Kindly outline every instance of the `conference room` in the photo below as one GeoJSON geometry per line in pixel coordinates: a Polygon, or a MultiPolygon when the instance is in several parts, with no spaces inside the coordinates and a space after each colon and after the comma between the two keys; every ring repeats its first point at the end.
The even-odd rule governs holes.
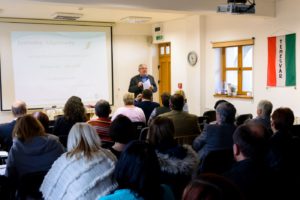
{"type": "MultiPolygon", "coordinates": [[[[248,113],[255,115],[255,109],[258,102],[262,99],[272,100],[274,107],[287,106],[293,109],[297,117],[299,112],[296,103],[299,96],[297,86],[287,87],[275,87],[267,85],[268,69],[268,37],[297,33],[297,3],[286,1],[256,1],[256,14],[244,14],[216,13],[218,5],[226,5],[227,1],[192,1],[188,3],[177,1],[168,6],[162,2],[142,3],[135,5],[126,5],[114,3],[110,5],[99,2],[84,3],[86,4],[49,1],[20,1],[16,4],[8,1],[2,1],[1,21],[1,72],[2,110],[9,110],[17,91],[24,91],[21,95],[25,102],[29,96],[38,96],[36,91],[43,92],[43,87],[47,88],[40,99],[47,103],[33,102],[32,108],[50,108],[54,106],[60,107],[72,95],[58,90],[62,77],[66,82],[72,78],[66,75],[72,66],[77,69],[77,74],[84,74],[80,77],[86,80],[87,84],[94,85],[99,83],[106,86],[101,88],[102,94],[98,94],[93,91],[83,99],[86,104],[94,102],[98,96],[108,99],[114,108],[122,105],[122,95],[127,91],[130,78],[138,73],[137,68],[140,63],[146,63],[148,67],[148,73],[153,75],[157,81],[164,81],[160,76],[159,61],[159,44],[170,44],[170,65],[168,87],[169,92],[174,92],[181,85],[186,94],[192,114],[201,115],[204,111],[212,109],[215,101],[223,97],[218,95],[222,89],[226,89],[226,77],[220,77],[220,60],[218,50],[221,48],[213,48],[214,43],[223,42],[253,40],[252,61],[252,72],[246,73],[247,91],[238,91],[248,98],[233,98],[229,99],[237,108],[239,114],[248,113]],[[42,58],[24,62],[42,62],[37,75],[30,72],[35,68],[32,64],[28,69],[12,67],[19,65],[14,60],[20,51],[29,46],[30,38],[27,37],[27,45],[15,45],[20,34],[26,35],[28,31],[33,33],[38,31],[44,33],[43,37],[54,37],[51,32],[63,31],[82,32],[99,31],[107,36],[106,41],[107,47],[99,47],[98,51],[106,51],[105,57],[106,67],[99,70],[107,70],[101,78],[101,82],[96,83],[95,76],[91,71],[98,69],[90,68],[81,73],[82,69],[76,68],[76,58],[69,67],[65,64],[63,72],[57,73],[58,66],[53,62],[55,53],[47,55],[43,59],[53,59],[45,62],[42,58]],[[73,25],[57,25],[49,24],[49,20],[53,20],[54,14],[61,13],[78,13],[82,15],[78,20],[66,22],[73,25]],[[24,82],[29,88],[32,79],[36,80],[41,87],[29,92],[22,89],[24,82]],[[187,56],[191,52],[195,52],[197,56],[197,62],[193,65],[189,64],[187,56]],[[138,21],[134,23],[130,16],[140,17],[150,20],[144,23],[138,21]],[[162,29],[158,34],[163,36],[161,40],[155,41],[155,30],[158,26],[162,29]],[[55,90],[64,98],[57,100],[52,96],[55,90]],[[40,73],[47,74],[57,74],[47,77],[40,77],[40,73]],[[286,97],[284,102],[277,96],[282,96],[286,97]],[[32,74],[29,79],[25,81],[28,74],[32,74]],[[20,23],[12,23],[14,19],[20,23]],[[60,82],[55,80],[60,78],[60,82]],[[32,78],[36,76],[41,78],[32,78]],[[52,95],[48,97],[44,95],[52,95]]],[[[0,122],[6,122],[12,119],[10,112],[2,111],[0,117],[0,122]]],[[[232,82],[243,82],[235,75],[231,75],[232,82]]],[[[70,47],[71,39],[65,41],[64,48],[70,47]]],[[[84,53],[83,52],[69,52],[69,56],[84,53]]],[[[159,92],[154,94],[155,101],[159,100],[159,92]]],[[[73,39],[79,36],[74,33],[73,39]]],[[[35,47],[40,40],[36,39],[35,47]]],[[[47,45],[51,46],[51,41],[48,41],[47,45]]],[[[72,91],[68,88],[64,91],[72,91]]],[[[94,90],[100,91],[99,87],[94,90]]],[[[79,90],[77,94],[81,94],[79,90]]]]}
{"type": "Polygon", "coordinates": [[[300,29],[299,15],[300,0],[289,1],[283,0],[229,1],[225,0],[151,1],[126,1],[88,0],[84,1],[52,0],[21,0],[15,1],[1,0],[0,9],[1,100],[0,124],[12,121],[14,117],[11,112],[11,107],[15,100],[24,100],[30,112],[43,111],[53,120],[63,112],[63,107],[68,98],[72,96],[80,97],[88,112],[94,113],[93,107],[99,99],[108,100],[113,112],[123,105],[123,96],[128,90],[130,79],[139,73],[139,64],[147,64],[148,72],[155,79],[158,89],[153,95],[153,100],[159,103],[162,92],[173,93],[178,90],[184,91],[189,108],[189,113],[201,117],[205,111],[214,110],[215,102],[223,98],[234,105],[238,115],[247,114],[257,115],[257,105],[262,100],[268,100],[273,103],[273,108],[288,107],[293,111],[295,117],[294,124],[300,124],[300,109],[298,105],[300,94],[297,84],[299,79],[298,68],[298,53],[297,48],[300,44],[296,37],[300,29]]]}

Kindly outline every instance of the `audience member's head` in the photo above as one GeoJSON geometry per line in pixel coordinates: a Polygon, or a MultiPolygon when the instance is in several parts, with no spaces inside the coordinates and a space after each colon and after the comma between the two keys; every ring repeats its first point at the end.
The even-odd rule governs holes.
{"type": "Polygon", "coordinates": [[[76,96],[73,96],[69,98],[66,103],[63,110],[64,112],[64,117],[68,120],[74,122],[85,122],[86,120],[86,111],[84,106],[80,98],[76,96]]]}
{"type": "Polygon", "coordinates": [[[213,174],[202,174],[191,182],[185,189],[183,195],[182,200],[242,200],[243,198],[241,193],[237,187],[232,183],[224,177],[219,175],[213,174]]]}
{"type": "Polygon", "coordinates": [[[122,144],[126,144],[131,141],[137,138],[136,130],[133,124],[129,118],[125,116],[120,114],[114,119],[110,126],[109,131],[109,135],[112,139],[114,141],[122,144]]]}
{"type": "Polygon", "coordinates": [[[125,93],[123,97],[124,106],[125,105],[134,105],[134,94],[132,93],[125,93]]]}
{"type": "Polygon", "coordinates": [[[93,127],[86,123],[76,123],[72,127],[68,136],[67,149],[68,153],[67,154],[68,157],[72,157],[74,156],[79,158],[82,155],[88,159],[91,159],[95,153],[97,153],[101,148],[101,142],[99,137],[96,132],[96,131],[93,127]]]}
{"type": "Polygon", "coordinates": [[[169,103],[171,95],[167,92],[165,92],[161,94],[161,100],[164,107],[168,107],[169,109],[169,103]]]}
{"type": "Polygon", "coordinates": [[[108,101],[104,100],[100,100],[96,103],[95,108],[95,114],[100,118],[108,118],[111,112],[111,109],[108,101]]]}
{"type": "Polygon", "coordinates": [[[49,129],[49,119],[48,115],[44,114],[46,113],[40,112],[35,112],[31,114],[33,115],[32,116],[38,120],[43,126],[45,131],[47,132],[49,129]]]}
{"type": "Polygon", "coordinates": [[[179,94],[182,95],[185,101],[187,100],[185,99],[187,99],[184,91],[182,90],[177,90],[173,93],[175,94],[179,94]]]}
{"type": "Polygon", "coordinates": [[[151,122],[148,134],[148,137],[149,143],[155,146],[155,148],[160,148],[158,149],[164,148],[166,149],[175,142],[174,137],[175,130],[174,125],[172,120],[166,117],[161,117],[159,116],[156,118],[151,122]]]}
{"type": "Polygon", "coordinates": [[[281,108],[276,109],[273,113],[271,117],[272,121],[271,120],[271,124],[273,132],[282,131],[286,131],[290,129],[293,125],[294,121],[294,115],[293,111],[289,108],[285,107],[281,107],[281,108]]]}
{"type": "Polygon", "coordinates": [[[27,107],[25,102],[18,100],[14,102],[11,109],[12,109],[12,114],[13,112],[14,117],[20,117],[26,114],[27,112],[27,107]]]}
{"type": "Polygon", "coordinates": [[[267,100],[262,100],[258,103],[257,110],[257,114],[259,117],[266,118],[270,118],[270,116],[272,112],[273,106],[271,102],[267,100]]]}
{"type": "Polygon", "coordinates": [[[148,100],[152,101],[153,94],[151,90],[147,89],[146,89],[142,91],[142,99],[148,100]]]}
{"type": "Polygon", "coordinates": [[[19,117],[13,130],[13,136],[22,141],[27,141],[37,136],[43,136],[45,135],[45,131],[44,128],[40,122],[35,118],[31,115],[28,114],[21,117],[19,117]]]}
{"type": "Polygon", "coordinates": [[[220,103],[224,103],[229,101],[227,101],[222,99],[217,101],[216,100],[214,107],[215,111],[217,107],[220,103]]]}
{"type": "Polygon", "coordinates": [[[218,123],[221,124],[233,124],[235,120],[236,109],[235,109],[234,105],[228,102],[223,102],[218,105],[216,111],[216,118],[218,123]]]}
{"type": "Polygon", "coordinates": [[[151,145],[141,141],[132,141],[125,149],[121,155],[117,163],[115,170],[114,176],[118,183],[120,189],[129,189],[133,191],[146,200],[150,200],[159,199],[160,193],[160,166],[155,151],[151,145]]]}
{"type": "Polygon", "coordinates": [[[269,133],[268,131],[263,125],[254,123],[249,123],[246,125],[242,125],[238,127],[235,131],[233,135],[233,139],[234,147],[233,145],[234,156],[237,161],[240,161],[245,159],[250,158],[255,160],[259,158],[262,158],[263,156],[266,152],[267,142],[269,137],[269,133]]]}
{"type": "Polygon", "coordinates": [[[170,105],[172,109],[172,110],[181,111],[182,111],[184,104],[184,99],[183,95],[179,94],[175,94],[171,96],[170,101],[170,105]]]}

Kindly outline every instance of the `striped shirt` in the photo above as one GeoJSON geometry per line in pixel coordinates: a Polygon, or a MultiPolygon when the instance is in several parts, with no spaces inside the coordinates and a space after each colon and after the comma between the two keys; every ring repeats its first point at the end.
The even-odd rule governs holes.
{"type": "Polygon", "coordinates": [[[88,124],[92,125],[96,130],[101,139],[101,141],[106,142],[113,142],[113,141],[109,135],[108,136],[109,129],[111,122],[111,120],[107,118],[96,118],[98,119],[93,119],[89,121],[88,120],[88,124]]]}

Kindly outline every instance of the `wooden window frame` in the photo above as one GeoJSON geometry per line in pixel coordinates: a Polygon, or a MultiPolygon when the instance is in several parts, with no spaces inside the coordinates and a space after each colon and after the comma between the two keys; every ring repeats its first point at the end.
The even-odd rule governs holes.
{"type": "MultiPolygon", "coordinates": [[[[222,82],[226,82],[226,72],[229,71],[237,71],[238,75],[238,84],[236,90],[237,88],[237,96],[240,97],[247,97],[247,91],[242,91],[243,85],[243,72],[246,71],[252,71],[253,73],[253,66],[244,66],[243,68],[243,47],[246,46],[254,46],[254,39],[248,39],[246,40],[231,41],[221,42],[217,42],[212,44],[213,48],[220,48],[221,50],[221,63],[222,71],[221,78],[222,82]],[[229,47],[237,47],[238,49],[238,60],[237,67],[233,67],[231,68],[226,67],[226,48],[228,48],[229,47]]],[[[216,96],[216,97],[221,95],[213,95],[216,96]]]]}

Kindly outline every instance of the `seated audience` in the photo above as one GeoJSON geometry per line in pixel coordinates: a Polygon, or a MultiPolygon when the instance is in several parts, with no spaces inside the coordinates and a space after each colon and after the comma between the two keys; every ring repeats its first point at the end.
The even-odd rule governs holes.
{"type": "Polygon", "coordinates": [[[9,151],[12,145],[12,135],[14,127],[18,118],[24,116],[27,112],[27,108],[25,102],[21,101],[18,101],[14,102],[11,109],[12,109],[12,113],[14,117],[14,120],[8,123],[2,124],[0,126],[0,149],[2,150],[9,151]]]}
{"type": "Polygon", "coordinates": [[[201,174],[200,176],[195,179],[185,188],[182,200],[244,200],[243,196],[239,190],[235,185],[225,178],[221,176],[214,174],[201,174]]]}
{"type": "Polygon", "coordinates": [[[280,107],[274,111],[271,117],[271,126],[273,133],[269,141],[269,149],[267,157],[267,161],[272,174],[272,179],[274,195],[273,199],[300,199],[298,191],[300,183],[300,174],[299,167],[300,169],[299,150],[299,142],[292,137],[290,130],[294,122],[294,115],[292,110],[289,108],[280,107]]]}
{"type": "MultiPolygon", "coordinates": [[[[78,122],[86,122],[86,111],[82,102],[80,98],[75,96],[71,96],[67,101],[65,105],[63,110],[64,114],[65,115],[61,116],[55,121],[53,129],[53,134],[59,136],[67,136],[73,125],[78,122]]],[[[66,145],[66,138],[64,141],[61,141],[65,147],[66,145]]]]}
{"type": "Polygon", "coordinates": [[[179,94],[183,96],[184,100],[184,105],[182,110],[185,112],[189,112],[188,108],[187,99],[184,91],[182,90],[177,90],[173,93],[175,94],[179,94]]]}
{"type": "Polygon", "coordinates": [[[127,117],[123,115],[118,115],[112,123],[109,130],[109,135],[112,139],[115,142],[113,146],[108,148],[117,158],[119,158],[121,153],[124,149],[127,143],[138,138],[138,137],[137,133],[133,124],[128,117],[127,117]]]}
{"type": "Polygon", "coordinates": [[[161,106],[157,103],[152,101],[153,97],[152,91],[148,89],[144,89],[142,93],[142,100],[140,102],[136,102],[135,105],[136,106],[142,109],[145,115],[146,119],[146,123],[147,123],[150,116],[152,112],[155,108],[161,106]]]}
{"type": "Polygon", "coordinates": [[[117,181],[119,186],[117,190],[113,194],[100,198],[100,200],[116,200],[120,199],[129,200],[173,200],[174,197],[169,187],[165,185],[160,185],[160,172],[159,163],[155,151],[152,146],[144,142],[140,141],[132,141],[125,149],[117,163],[116,168],[114,173],[114,177],[117,181]]]}
{"type": "Polygon", "coordinates": [[[35,112],[31,114],[33,115],[33,117],[37,119],[43,126],[46,133],[49,133],[49,123],[50,123],[48,115],[44,114],[46,113],[40,112],[35,112]]]}
{"type": "Polygon", "coordinates": [[[270,116],[272,112],[273,106],[271,102],[267,100],[262,100],[258,103],[257,110],[257,117],[251,120],[252,122],[259,123],[265,126],[267,129],[271,129],[271,123],[270,116]]]}
{"type": "Polygon", "coordinates": [[[41,186],[40,190],[42,193],[45,200],[80,199],[96,199],[108,194],[118,186],[112,177],[115,168],[116,158],[112,153],[102,148],[101,147],[101,141],[93,127],[85,123],[76,123],[72,128],[68,137],[67,152],[60,156],[54,163],[45,178],[41,186]]]}
{"type": "Polygon", "coordinates": [[[294,116],[293,111],[288,108],[278,108],[273,112],[272,116],[271,127],[273,131],[273,134],[269,141],[270,149],[268,160],[271,168],[274,170],[278,171],[282,170],[285,166],[285,161],[289,158],[285,157],[288,156],[288,152],[292,137],[290,132],[290,128],[291,128],[294,122],[294,116]]]}
{"type": "Polygon", "coordinates": [[[126,116],[127,117],[133,122],[141,122],[146,123],[146,118],[144,113],[142,109],[135,106],[134,105],[134,94],[132,93],[125,93],[123,97],[123,101],[125,106],[123,107],[118,108],[115,112],[112,117],[112,121],[119,115],[121,114],[126,116]]]}
{"type": "Polygon", "coordinates": [[[222,99],[217,101],[216,100],[214,107],[215,111],[216,110],[218,105],[222,103],[228,103],[228,101],[222,99]]]}
{"type": "Polygon", "coordinates": [[[164,113],[172,111],[171,110],[169,104],[170,97],[171,97],[169,93],[165,92],[163,94],[162,92],[161,98],[162,106],[158,107],[155,108],[151,114],[149,118],[148,123],[150,125],[152,119],[153,119],[159,115],[164,113]]]}
{"type": "Polygon", "coordinates": [[[218,105],[216,112],[216,116],[217,124],[211,124],[205,125],[203,132],[193,141],[193,147],[198,153],[200,161],[211,151],[218,150],[231,149],[233,144],[232,136],[237,126],[234,125],[236,110],[234,106],[230,103],[226,102],[218,105]]]}
{"type": "Polygon", "coordinates": [[[169,112],[160,115],[158,116],[165,117],[166,117],[172,120],[175,127],[175,137],[179,136],[183,136],[194,135],[200,134],[200,127],[198,123],[198,117],[196,116],[183,111],[184,101],[184,97],[180,94],[175,94],[171,96],[170,101],[170,106],[172,110],[169,112]]]}
{"type": "Polygon", "coordinates": [[[5,173],[11,180],[16,181],[22,176],[26,174],[35,172],[44,171],[48,171],[53,163],[63,152],[63,147],[58,140],[57,136],[46,134],[44,129],[41,123],[31,115],[25,115],[25,116],[18,118],[15,127],[13,131],[13,138],[14,136],[13,144],[9,153],[5,173]]]}
{"type": "MultiPolygon", "coordinates": [[[[217,101],[216,101],[214,106],[214,110],[208,110],[203,113],[203,117],[207,118],[203,120],[205,120],[203,124],[203,125],[206,124],[215,124],[217,123],[216,118],[216,111],[215,111],[218,105],[225,102],[229,102],[227,101],[222,99],[217,101]]],[[[201,127],[201,130],[203,130],[203,127],[201,127]]]]}
{"type": "Polygon", "coordinates": [[[111,108],[110,107],[109,102],[108,102],[104,100],[100,100],[96,103],[95,108],[95,113],[98,117],[97,119],[93,119],[87,122],[91,125],[96,129],[97,133],[101,139],[102,145],[105,143],[112,143],[113,141],[109,135],[108,136],[109,129],[111,122],[109,116],[111,112],[111,108]]]}
{"type": "Polygon", "coordinates": [[[269,138],[269,133],[266,127],[261,124],[251,123],[253,124],[242,125],[238,127],[235,131],[233,135],[233,150],[234,158],[236,162],[232,167],[230,171],[226,172],[224,175],[229,178],[232,182],[236,184],[243,194],[245,198],[249,200],[258,199],[267,199],[267,186],[268,175],[266,166],[264,160],[266,154],[267,146],[267,142],[269,138]]]}
{"type": "Polygon", "coordinates": [[[148,137],[149,143],[155,147],[156,153],[160,164],[161,174],[161,179],[162,183],[169,185],[172,189],[175,195],[176,199],[180,199],[182,195],[183,190],[188,183],[191,179],[193,173],[197,170],[198,160],[196,152],[188,145],[179,145],[174,138],[174,133],[175,131],[173,123],[171,119],[164,117],[156,117],[152,122],[149,129],[148,137]]]}

